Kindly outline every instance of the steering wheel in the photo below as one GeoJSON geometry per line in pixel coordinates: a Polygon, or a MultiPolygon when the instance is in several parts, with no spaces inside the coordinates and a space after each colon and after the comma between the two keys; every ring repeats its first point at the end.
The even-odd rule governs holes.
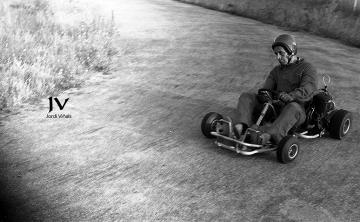
{"type": "Polygon", "coordinates": [[[257,98],[260,103],[265,105],[267,102],[269,105],[269,107],[267,112],[266,119],[272,119],[277,117],[280,111],[285,105],[285,103],[279,99],[279,92],[275,90],[265,89],[259,89],[258,91],[257,98]]]}
{"type": "Polygon", "coordinates": [[[275,103],[279,101],[279,92],[275,90],[267,89],[262,89],[264,88],[260,89],[259,88],[257,96],[260,103],[267,103],[265,102],[275,103]]]}

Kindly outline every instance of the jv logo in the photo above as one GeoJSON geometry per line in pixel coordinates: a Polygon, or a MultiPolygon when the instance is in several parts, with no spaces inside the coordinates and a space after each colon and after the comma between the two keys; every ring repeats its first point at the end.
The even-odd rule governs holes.
{"type": "MultiPolygon", "coordinates": [[[[59,98],[54,98],[54,99],[60,110],[63,110],[67,102],[68,102],[69,98],[65,99],[64,103],[62,105],[60,102],[58,99],[59,98]]],[[[49,114],[53,109],[53,98],[51,97],[47,98],[49,99],[49,114]]]]}

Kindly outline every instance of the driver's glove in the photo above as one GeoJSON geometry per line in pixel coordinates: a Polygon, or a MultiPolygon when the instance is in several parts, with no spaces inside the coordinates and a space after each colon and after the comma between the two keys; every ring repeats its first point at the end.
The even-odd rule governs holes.
{"type": "Polygon", "coordinates": [[[287,103],[291,102],[295,99],[287,93],[286,92],[282,92],[280,93],[279,94],[279,99],[286,103],[287,103]]]}

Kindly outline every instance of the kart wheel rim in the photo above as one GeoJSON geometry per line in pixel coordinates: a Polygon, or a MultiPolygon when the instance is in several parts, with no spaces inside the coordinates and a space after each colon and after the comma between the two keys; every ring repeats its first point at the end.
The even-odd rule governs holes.
{"type": "Polygon", "coordinates": [[[217,121],[213,121],[210,125],[210,127],[211,131],[217,131],[217,121]]]}
{"type": "Polygon", "coordinates": [[[290,159],[294,159],[297,155],[298,151],[298,145],[296,144],[292,144],[289,149],[288,151],[288,155],[290,159]]]}
{"type": "Polygon", "coordinates": [[[343,130],[343,135],[344,135],[349,131],[350,127],[350,121],[351,123],[350,119],[346,119],[345,123],[344,121],[343,130]]]}

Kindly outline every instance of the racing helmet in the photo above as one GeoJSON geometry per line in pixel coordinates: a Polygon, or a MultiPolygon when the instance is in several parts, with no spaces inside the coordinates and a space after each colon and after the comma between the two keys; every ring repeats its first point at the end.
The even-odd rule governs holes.
{"type": "Polygon", "coordinates": [[[296,55],[297,51],[297,45],[295,39],[295,37],[291,35],[285,34],[281,34],[283,35],[279,35],[274,41],[272,45],[272,47],[273,51],[276,46],[280,46],[284,48],[288,54],[292,55],[296,55]]]}

